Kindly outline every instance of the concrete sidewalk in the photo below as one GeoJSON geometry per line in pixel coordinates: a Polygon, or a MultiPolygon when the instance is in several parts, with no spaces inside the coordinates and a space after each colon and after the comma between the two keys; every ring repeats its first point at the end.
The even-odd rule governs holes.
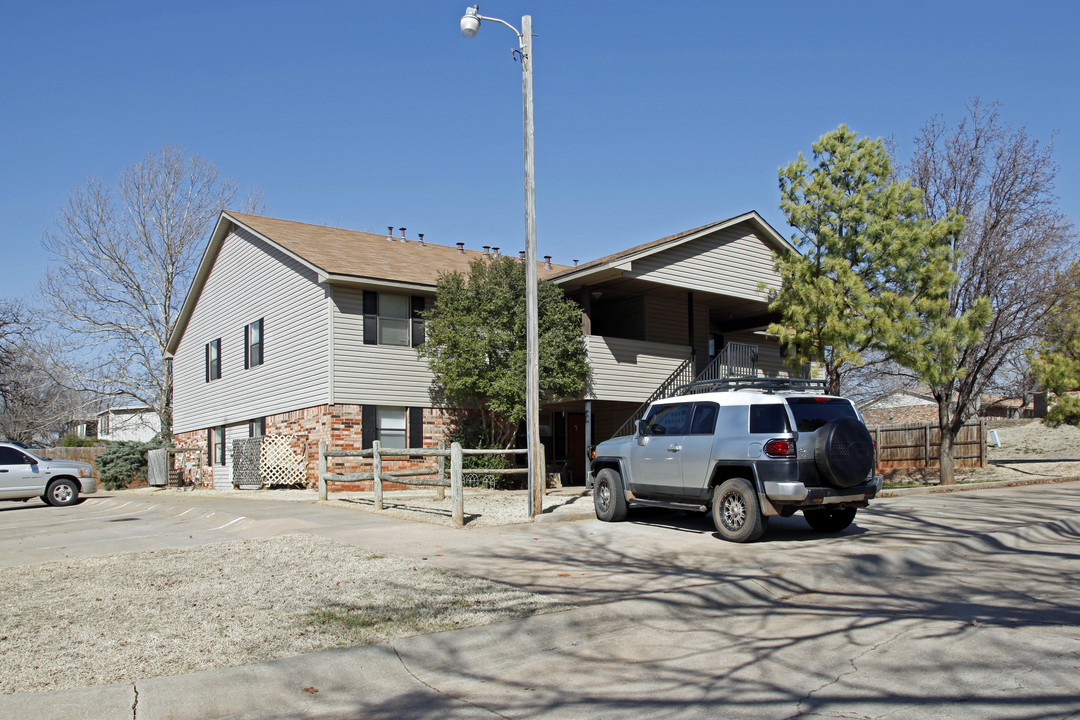
{"type": "Polygon", "coordinates": [[[1080,653],[1080,514],[1060,519],[798,568],[731,580],[701,577],[667,592],[657,589],[568,611],[511,622],[319,653],[251,666],[70,691],[0,696],[0,716],[16,718],[344,718],[611,717],[740,718],[813,717],[996,718],[1057,718],[1080,714],[1078,688],[1080,653]]]}

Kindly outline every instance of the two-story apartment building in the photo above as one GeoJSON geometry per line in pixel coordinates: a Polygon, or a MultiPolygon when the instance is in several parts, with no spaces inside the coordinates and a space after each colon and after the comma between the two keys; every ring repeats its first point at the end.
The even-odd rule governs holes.
{"type": "MultiPolygon", "coordinates": [[[[209,462],[202,481],[231,485],[231,442],[262,434],[290,434],[305,439],[312,483],[318,443],[360,448],[379,438],[386,445],[434,445],[446,432],[446,415],[430,399],[431,373],[413,348],[424,341],[421,311],[433,301],[440,272],[468,270],[469,261],[500,249],[441,245],[401,236],[373,234],[229,212],[219,217],[167,348],[174,370],[174,430],[178,447],[201,448],[209,462]]],[[[767,309],[766,289],[779,287],[773,256],[792,247],[756,213],[750,212],[579,265],[539,264],[539,278],[556,283],[580,304],[592,375],[587,396],[542,407],[541,428],[549,462],[566,467],[571,482],[583,483],[586,445],[615,434],[664,381],[688,381],[714,361],[737,365],[740,373],[785,374],[778,345],[761,331],[774,318],[767,309]]]]}

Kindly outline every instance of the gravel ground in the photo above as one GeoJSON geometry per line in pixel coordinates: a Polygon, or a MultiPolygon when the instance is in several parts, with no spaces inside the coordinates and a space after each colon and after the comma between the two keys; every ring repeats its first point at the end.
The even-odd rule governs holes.
{"type": "MultiPolygon", "coordinates": [[[[385,556],[305,535],[294,535],[0,569],[0,607],[4,615],[0,638],[0,692],[44,691],[101,684],[259,662],[330,648],[494,622],[563,608],[540,597],[501,585],[432,568],[413,560],[385,556]]],[[[1035,421],[997,428],[1003,446],[990,448],[991,467],[957,472],[962,481],[1009,481],[1080,476],[1080,429],[1069,427],[1050,429],[1035,421]]],[[[527,522],[525,493],[467,490],[465,498],[466,527],[527,522]]],[[[450,525],[450,500],[436,501],[433,489],[386,492],[385,514],[450,525]]],[[[543,520],[592,516],[591,498],[580,489],[568,488],[545,496],[543,520]]],[[[315,490],[223,491],[199,490],[138,490],[135,494],[236,494],[248,499],[317,501],[315,490]]],[[[372,493],[332,493],[327,504],[373,512],[372,493]]]]}
{"type": "Polygon", "coordinates": [[[214,544],[199,547],[118,554],[0,570],[0,607],[4,608],[0,629],[0,693],[31,692],[82,687],[261,662],[326,649],[501,621],[564,608],[544,598],[502,585],[433,568],[415,560],[384,556],[301,533],[276,537],[214,544]]]}

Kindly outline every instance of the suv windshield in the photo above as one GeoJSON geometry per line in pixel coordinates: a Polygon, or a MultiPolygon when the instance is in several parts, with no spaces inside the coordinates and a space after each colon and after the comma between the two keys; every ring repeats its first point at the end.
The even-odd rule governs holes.
{"type": "Polygon", "coordinates": [[[828,398],[816,397],[796,398],[786,398],[796,422],[797,430],[801,432],[812,432],[833,421],[846,418],[859,419],[851,403],[843,398],[828,398]]]}

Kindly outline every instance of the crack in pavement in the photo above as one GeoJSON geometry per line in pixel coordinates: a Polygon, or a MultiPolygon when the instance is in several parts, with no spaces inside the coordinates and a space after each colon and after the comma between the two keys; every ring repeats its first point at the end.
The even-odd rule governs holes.
{"type": "Polygon", "coordinates": [[[839,674],[835,678],[808,692],[803,699],[799,701],[796,712],[786,720],[803,716],[806,712],[802,706],[814,695],[838,683],[845,677],[858,672],[857,662],[862,658],[893,642],[911,631],[911,629],[905,629],[897,632],[885,639],[867,648],[862,652],[848,659],[850,669],[839,674]]]}
{"type": "Polygon", "coordinates": [[[400,654],[395,646],[391,645],[390,647],[406,672],[415,680],[429,689],[438,694],[466,704],[484,711],[504,720],[512,720],[509,716],[504,715],[494,710],[472,702],[443,691],[426,682],[416,675],[408,666],[400,654]]]}
{"type": "Polygon", "coordinates": [[[136,684],[133,684],[132,686],[134,694],[134,700],[132,706],[133,720],[137,720],[138,711],[139,695],[138,689],[136,684]]]}

